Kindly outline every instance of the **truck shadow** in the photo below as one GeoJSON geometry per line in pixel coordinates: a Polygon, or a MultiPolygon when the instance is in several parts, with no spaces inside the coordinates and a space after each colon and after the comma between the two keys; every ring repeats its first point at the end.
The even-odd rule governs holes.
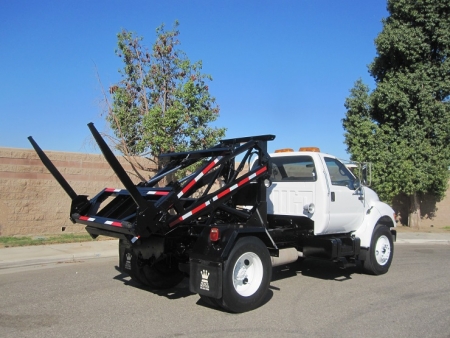
{"type": "MultiPolygon", "coordinates": [[[[195,293],[192,293],[189,289],[189,278],[184,278],[179,284],[172,288],[163,290],[158,290],[143,286],[143,285],[135,281],[127,274],[121,272],[118,266],[114,268],[120,273],[112,278],[121,282],[125,285],[145,291],[153,293],[153,294],[173,300],[184,298],[192,296],[199,296],[195,293]]],[[[220,312],[229,313],[228,311],[214,304],[214,302],[209,302],[199,298],[196,304],[203,307],[210,308],[216,310],[220,312]]],[[[261,305],[262,306],[267,303],[271,300],[273,296],[273,291],[269,289],[261,305]]]]}
{"type": "Polygon", "coordinates": [[[294,263],[288,265],[276,267],[273,269],[272,281],[275,281],[296,276],[300,274],[304,276],[326,280],[333,280],[338,282],[342,282],[347,280],[351,280],[353,274],[363,274],[362,268],[358,263],[355,267],[341,268],[336,264],[330,261],[307,258],[309,259],[300,260],[294,263]]]}
{"type": "MultiPolygon", "coordinates": [[[[207,308],[215,310],[220,312],[227,313],[236,314],[234,313],[229,311],[217,305],[216,305],[214,300],[210,301],[205,300],[201,298],[197,301],[197,303],[196,304],[207,308]]],[[[269,289],[265,296],[263,302],[258,306],[261,307],[268,303],[272,298],[274,294],[272,290],[269,289]]]]}
{"type": "Polygon", "coordinates": [[[179,284],[172,288],[160,290],[161,289],[153,289],[145,286],[135,281],[127,274],[121,272],[118,266],[114,268],[120,273],[112,279],[121,281],[124,285],[136,288],[142,290],[150,292],[156,295],[170,299],[179,299],[187,297],[197,295],[189,290],[189,282],[188,278],[184,278],[179,284]]]}
{"type": "MultiPolygon", "coordinates": [[[[341,268],[333,262],[308,258],[309,259],[300,260],[294,263],[282,266],[274,267],[271,281],[273,282],[287,278],[291,278],[300,274],[304,276],[326,280],[333,280],[337,282],[343,282],[352,279],[352,274],[362,274],[363,271],[360,265],[344,269],[341,268]]],[[[173,300],[199,295],[192,293],[189,289],[189,279],[185,278],[176,286],[170,289],[160,290],[149,288],[131,279],[129,275],[121,272],[118,266],[114,268],[120,273],[112,278],[119,281],[125,285],[149,292],[162,297],[173,300]]],[[[229,312],[200,298],[196,303],[197,305],[213,309],[223,312],[229,312]]],[[[274,295],[273,290],[278,290],[276,286],[271,285],[261,306],[269,302],[274,295]]]]}

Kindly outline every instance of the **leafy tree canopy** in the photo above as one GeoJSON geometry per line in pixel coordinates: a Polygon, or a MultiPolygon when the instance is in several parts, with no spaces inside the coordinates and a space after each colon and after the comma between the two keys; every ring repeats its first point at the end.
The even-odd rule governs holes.
{"type": "Polygon", "coordinates": [[[357,81],[345,103],[347,113],[343,121],[345,132],[345,142],[353,159],[359,161],[368,160],[374,163],[374,187],[383,199],[389,202],[400,193],[410,196],[412,201],[411,212],[417,212],[419,207],[417,203],[418,197],[424,194],[432,194],[439,200],[444,196],[449,178],[450,148],[450,2],[437,0],[388,0],[387,4],[390,16],[383,21],[383,29],[375,41],[377,55],[369,68],[369,73],[375,78],[376,87],[372,93],[361,80],[357,81]]]}
{"type": "Polygon", "coordinates": [[[156,31],[157,38],[150,51],[143,44],[143,38],[131,32],[124,30],[119,33],[116,54],[123,60],[124,68],[120,72],[123,80],[110,87],[112,102],[107,118],[114,133],[119,140],[117,147],[124,155],[145,156],[155,160],[160,153],[186,151],[204,148],[213,145],[225,135],[225,128],[215,128],[208,125],[219,117],[219,106],[209,92],[208,82],[212,80],[210,75],[202,74],[202,61],[192,63],[180,49],[178,24],[176,21],[172,30],[166,31],[163,24],[156,31]]]}

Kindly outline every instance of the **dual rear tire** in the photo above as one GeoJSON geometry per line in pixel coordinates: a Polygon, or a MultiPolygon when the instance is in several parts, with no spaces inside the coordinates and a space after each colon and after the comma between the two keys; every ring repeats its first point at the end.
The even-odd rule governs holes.
{"type": "Polygon", "coordinates": [[[178,269],[178,265],[175,260],[171,260],[167,257],[164,259],[159,260],[151,265],[149,261],[143,260],[139,252],[140,251],[133,250],[132,246],[127,241],[120,239],[119,242],[119,269],[130,276],[132,280],[143,286],[153,289],[165,289],[172,288],[181,282],[185,275],[178,269]]]}

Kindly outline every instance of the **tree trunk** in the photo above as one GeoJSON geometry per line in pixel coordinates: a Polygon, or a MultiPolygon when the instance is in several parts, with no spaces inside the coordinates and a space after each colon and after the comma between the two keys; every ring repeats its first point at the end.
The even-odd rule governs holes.
{"type": "Polygon", "coordinates": [[[411,228],[418,229],[420,228],[420,222],[421,218],[420,209],[420,204],[419,199],[417,193],[414,193],[414,194],[410,196],[410,207],[409,211],[408,224],[411,228]]]}

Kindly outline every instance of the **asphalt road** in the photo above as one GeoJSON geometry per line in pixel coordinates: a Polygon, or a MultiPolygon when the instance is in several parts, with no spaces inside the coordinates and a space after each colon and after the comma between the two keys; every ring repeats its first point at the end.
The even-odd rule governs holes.
{"type": "Polygon", "coordinates": [[[359,269],[341,270],[331,264],[313,261],[308,261],[275,271],[267,301],[262,307],[248,313],[232,314],[208,307],[194,294],[190,294],[186,280],[174,289],[163,292],[154,292],[142,289],[116,270],[116,259],[106,258],[4,271],[0,274],[0,337],[230,337],[450,337],[450,245],[426,245],[404,244],[395,246],[394,261],[388,274],[381,276],[363,275],[359,269]]]}

